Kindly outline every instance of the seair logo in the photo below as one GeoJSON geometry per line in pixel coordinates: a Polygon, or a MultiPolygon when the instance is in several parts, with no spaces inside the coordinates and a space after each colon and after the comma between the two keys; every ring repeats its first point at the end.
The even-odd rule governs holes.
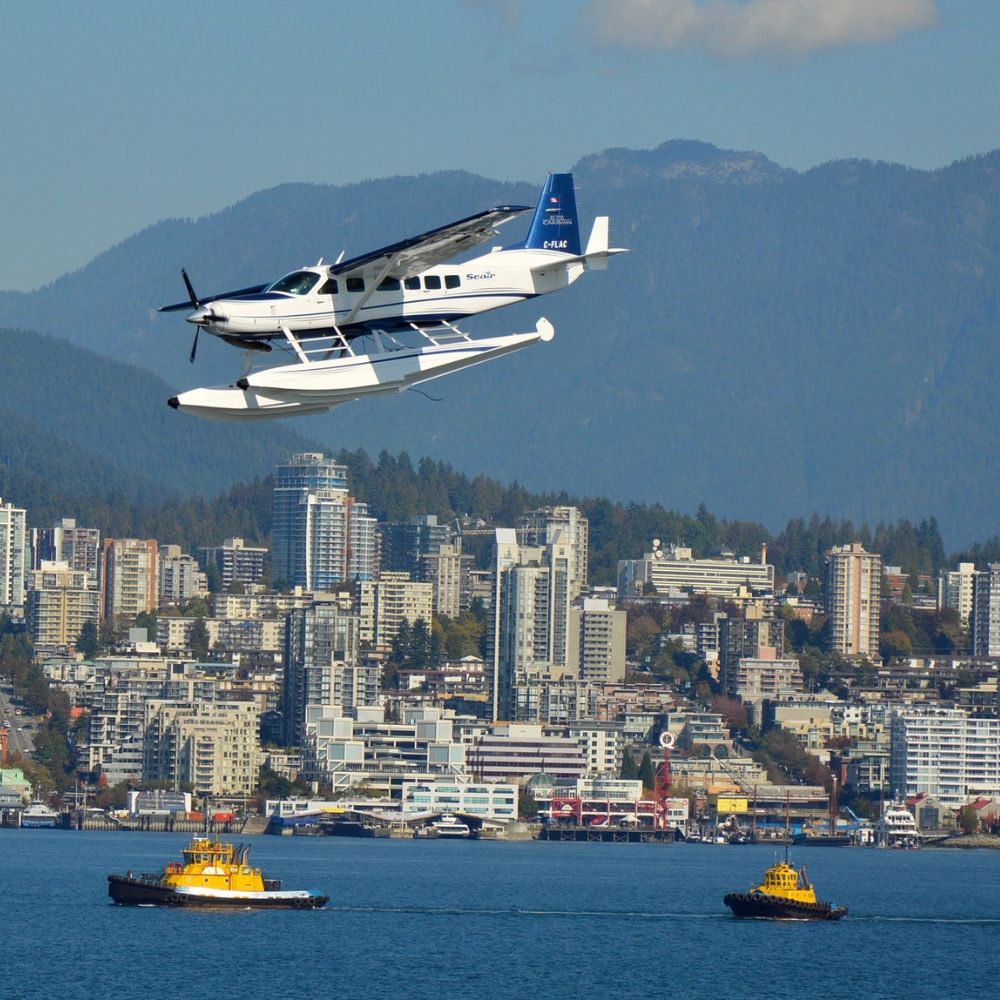
{"type": "Polygon", "coordinates": [[[574,223],[573,219],[564,216],[560,214],[542,220],[543,225],[551,225],[572,226],[574,223]]]}
{"type": "Polygon", "coordinates": [[[465,275],[466,279],[471,281],[492,279],[496,275],[492,272],[485,272],[481,273],[468,273],[465,275]]]}

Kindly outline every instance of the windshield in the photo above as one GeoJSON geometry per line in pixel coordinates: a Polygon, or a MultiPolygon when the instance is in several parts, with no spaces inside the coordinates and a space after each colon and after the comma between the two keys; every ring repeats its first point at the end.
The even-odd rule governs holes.
{"type": "Polygon", "coordinates": [[[282,292],[298,295],[308,294],[320,279],[320,275],[309,271],[296,271],[287,275],[270,285],[267,291],[282,292]]]}

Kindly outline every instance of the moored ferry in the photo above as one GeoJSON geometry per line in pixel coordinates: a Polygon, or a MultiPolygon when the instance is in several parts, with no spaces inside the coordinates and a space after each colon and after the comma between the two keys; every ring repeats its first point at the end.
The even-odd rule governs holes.
{"type": "Polygon", "coordinates": [[[242,908],[253,907],[311,909],[323,907],[330,899],[316,890],[282,890],[280,880],[265,879],[260,869],[249,865],[249,847],[235,847],[231,844],[196,836],[183,852],[183,862],[170,862],[160,874],[144,874],[108,875],[108,895],[118,905],[148,905],[217,907],[221,906],[242,908]]]}
{"type": "Polygon", "coordinates": [[[781,920],[837,920],[845,916],[848,912],[846,907],[832,907],[829,903],[818,901],[814,888],[807,875],[804,865],[799,871],[789,862],[786,851],[786,858],[768,868],[763,882],[743,893],[729,893],[724,898],[724,903],[731,908],[736,917],[781,920]]]}
{"type": "Polygon", "coordinates": [[[43,802],[33,801],[21,814],[21,828],[53,828],[59,825],[60,814],[43,802]]]}

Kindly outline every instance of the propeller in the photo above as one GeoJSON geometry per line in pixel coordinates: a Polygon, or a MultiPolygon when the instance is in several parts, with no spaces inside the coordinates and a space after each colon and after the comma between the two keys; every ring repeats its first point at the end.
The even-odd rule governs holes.
{"type": "MultiPolygon", "coordinates": [[[[181,272],[183,280],[187,290],[192,307],[196,310],[201,307],[201,303],[194,290],[188,275],[186,269],[182,268],[181,272]]],[[[197,324],[189,359],[192,364],[195,361],[201,327],[197,324]]]]}

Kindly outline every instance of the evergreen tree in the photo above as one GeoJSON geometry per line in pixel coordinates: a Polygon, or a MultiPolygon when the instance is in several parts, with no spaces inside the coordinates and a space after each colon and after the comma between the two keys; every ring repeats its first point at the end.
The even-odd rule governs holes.
{"type": "Polygon", "coordinates": [[[83,626],[76,643],[76,649],[80,653],[87,659],[92,659],[96,654],[99,648],[98,631],[96,622],[88,621],[83,626]]]}
{"type": "Polygon", "coordinates": [[[389,662],[397,669],[406,665],[411,657],[412,649],[413,631],[408,620],[404,619],[392,641],[389,662]]]}
{"type": "Polygon", "coordinates": [[[188,635],[188,642],[192,655],[196,660],[203,661],[208,660],[209,646],[209,634],[203,618],[197,617],[191,624],[188,635]]]}
{"type": "Polygon", "coordinates": [[[634,756],[629,750],[625,750],[620,771],[619,777],[624,780],[637,780],[639,773],[634,756]]]}
{"type": "Polygon", "coordinates": [[[432,657],[432,635],[427,623],[423,618],[418,618],[413,625],[411,634],[408,666],[412,669],[425,669],[433,666],[432,657]]]}

